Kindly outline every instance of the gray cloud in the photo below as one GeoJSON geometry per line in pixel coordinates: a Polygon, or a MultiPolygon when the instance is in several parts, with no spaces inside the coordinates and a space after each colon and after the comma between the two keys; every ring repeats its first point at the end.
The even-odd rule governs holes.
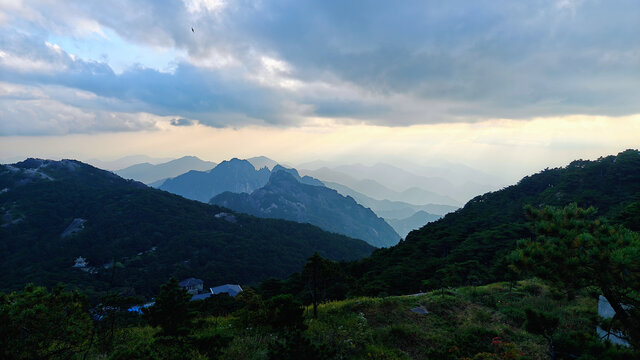
{"type": "Polygon", "coordinates": [[[249,0],[227,1],[222,8],[191,13],[182,1],[141,1],[41,3],[27,9],[42,16],[26,16],[26,10],[16,10],[2,28],[0,50],[54,66],[58,71],[5,71],[7,65],[0,62],[0,80],[11,83],[56,85],[96,93],[98,100],[58,99],[75,106],[131,112],[140,111],[191,118],[210,126],[239,126],[250,123],[295,125],[308,116],[356,119],[386,125],[482,120],[493,117],[523,118],[570,114],[622,115],[640,112],[640,41],[640,3],[630,0],[607,2],[596,0],[572,1],[541,0],[522,2],[503,0],[459,1],[354,1],[249,0]],[[84,27],[91,28],[94,24],[110,28],[127,41],[150,47],[174,48],[186,51],[189,58],[178,63],[173,74],[136,66],[116,75],[105,62],[84,61],[44,45],[48,32],[73,36],[84,27]],[[262,57],[281,60],[288,68],[268,73],[262,57]],[[202,66],[213,59],[227,59],[231,65],[202,66]],[[273,85],[282,79],[299,84],[293,88],[273,85]],[[266,83],[255,79],[268,76],[266,83]]]}
{"type": "Polygon", "coordinates": [[[176,126],[190,126],[195,124],[195,121],[183,118],[175,118],[170,121],[170,123],[171,125],[176,126]]]}

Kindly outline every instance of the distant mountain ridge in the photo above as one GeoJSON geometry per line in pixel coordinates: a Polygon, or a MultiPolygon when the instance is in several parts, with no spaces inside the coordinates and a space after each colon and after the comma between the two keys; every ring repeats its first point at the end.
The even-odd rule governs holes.
{"type": "MultiPolygon", "coordinates": [[[[392,164],[381,162],[370,165],[365,165],[358,163],[340,164],[323,161],[315,161],[303,163],[297,166],[301,172],[306,174],[310,171],[317,171],[312,175],[322,180],[334,182],[349,186],[374,198],[380,198],[379,194],[369,192],[377,190],[374,188],[359,187],[356,182],[368,179],[372,180],[389,189],[400,193],[410,188],[420,188],[443,196],[447,196],[457,201],[456,205],[460,205],[477,195],[502,188],[506,184],[505,180],[491,174],[460,164],[435,161],[441,165],[420,165],[404,160],[396,160],[392,164]],[[321,176],[320,172],[325,172],[321,176]]],[[[405,200],[386,197],[391,200],[405,200]]]]}
{"type": "Polygon", "coordinates": [[[457,206],[461,204],[458,200],[454,199],[449,196],[439,194],[435,192],[416,187],[407,188],[402,191],[397,191],[387,187],[373,179],[358,179],[352,176],[333,169],[325,168],[321,168],[317,170],[299,170],[304,174],[311,176],[325,182],[337,183],[346,186],[374,199],[381,200],[399,201],[417,204],[425,204],[430,203],[457,206]]]}
{"type": "Polygon", "coordinates": [[[263,186],[267,183],[271,172],[268,168],[264,167],[258,170],[248,161],[235,158],[222,162],[209,171],[191,171],[173,178],[168,179],[158,188],[191,199],[207,203],[214,196],[227,191],[238,193],[245,192],[249,193],[263,186]]]}
{"type": "Polygon", "coordinates": [[[117,174],[126,179],[133,179],[147,184],[151,184],[160,180],[174,177],[192,170],[199,171],[207,171],[213,169],[217,164],[213,162],[202,160],[194,156],[186,156],[167,162],[155,165],[148,163],[143,163],[130,166],[126,168],[114,171],[117,174]]]}
{"type": "Polygon", "coordinates": [[[174,160],[173,158],[158,158],[152,157],[145,155],[130,155],[114,160],[108,161],[97,159],[92,159],[82,160],[86,163],[101,169],[112,171],[114,171],[138,164],[142,163],[159,164],[174,160]]]}
{"type": "Polygon", "coordinates": [[[356,191],[347,186],[332,182],[323,182],[326,186],[336,190],[341,194],[345,196],[352,196],[359,204],[372,209],[375,213],[384,218],[405,218],[410,216],[419,211],[424,211],[436,215],[442,215],[454,211],[459,207],[449,205],[435,204],[430,204],[418,205],[400,201],[382,200],[377,200],[356,191]]]}
{"type": "Polygon", "coordinates": [[[326,232],[315,226],[276,219],[262,219],[194,201],[148,187],[137,181],[125,180],[114,174],[74,160],[58,161],[29,159],[19,163],[0,166],[0,291],[15,290],[30,282],[49,286],[62,282],[81,288],[90,295],[107,291],[120,291],[132,295],[153,295],[171,275],[178,278],[197,277],[208,283],[251,283],[270,277],[285,277],[298,270],[314,252],[335,260],[353,260],[370,254],[374,248],[362,241],[326,232]]]}
{"type": "MultiPolygon", "coordinates": [[[[408,189],[417,188],[430,191],[437,194],[449,197],[456,200],[460,204],[467,201],[476,195],[497,189],[498,187],[477,182],[473,176],[462,181],[459,179],[455,182],[442,176],[442,170],[437,168],[426,168],[422,171],[433,171],[435,174],[424,175],[411,172],[397,166],[383,163],[377,163],[370,166],[358,164],[337,166],[333,169],[344,173],[359,179],[373,179],[385,186],[400,193],[408,189]]],[[[476,170],[475,173],[483,174],[476,170]]]]}
{"type": "Polygon", "coordinates": [[[261,217],[277,218],[310,223],[329,231],[364,240],[372,245],[380,247],[387,247],[396,244],[401,237],[383,219],[376,216],[371,210],[360,205],[352,198],[343,196],[334,190],[324,187],[321,182],[308,177],[300,178],[296,170],[275,167],[266,185],[250,194],[236,194],[228,192],[218,195],[209,202],[238,211],[261,217]]]}
{"type": "Polygon", "coordinates": [[[427,224],[431,222],[435,221],[441,218],[443,216],[431,214],[422,210],[421,210],[408,217],[401,219],[386,218],[385,220],[395,229],[402,238],[406,238],[406,237],[412,230],[416,230],[421,228],[427,224]]]}
{"type": "Polygon", "coordinates": [[[247,158],[246,160],[250,162],[255,168],[256,169],[260,169],[264,167],[266,167],[270,170],[272,170],[279,163],[265,156],[257,156],[255,157],[247,158]]]}
{"type": "Polygon", "coordinates": [[[325,186],[324,183],[312,177],[308,176],[300,176],[297,170],[292,168],[287,168],[280,165],[273,166],[272,175],[279,171],[283,171],[293,176],[298,182],[309,185],[318,186],[325,186]]]}

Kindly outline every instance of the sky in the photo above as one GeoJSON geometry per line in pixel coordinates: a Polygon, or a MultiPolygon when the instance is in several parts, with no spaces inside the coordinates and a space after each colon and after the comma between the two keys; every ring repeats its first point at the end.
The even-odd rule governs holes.
{"type": "Polygon", "coordinates": [[[138,153],[160,158],[193,155],[212,161],[261,155],[291,163],[319,160],[369,163],[405,160],[426,165],[441,161],[457,162],[513,180],[546,167],[561,166],[575,159],[594,159],[640,145],[640,1],[569,0],[379,1],[234,0],[42,1],[0,0],[0,161],[28,157],[90,159],[112,159],[138,153]]]}

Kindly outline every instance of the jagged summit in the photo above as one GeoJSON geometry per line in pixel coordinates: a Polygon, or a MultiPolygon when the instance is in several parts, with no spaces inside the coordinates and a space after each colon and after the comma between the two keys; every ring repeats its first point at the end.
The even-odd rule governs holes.
{"type": "Polygon", "coordinates": [[[214,196],[226,191],[237,192],[251,192],[265,185],[269,179],[270,171],[266,168],[256,169],[249,161],[235,158],[222,162],[209,171],[197,171],[193,170],[174,178],[168,179],[158,188],[191,199],[203,202],[207,202],[214,196]]]}
{"type": "Polygon", "coordinates": [[[292,169],[274,169],[266,185],[250,194],[237,194],[226,192],[213,198],[210,203],[226,207],[238,211],[261,217],[277,218],[310,223],[329,231],[361,239],[374,246],[385,247],[396,244],[401,237],[382,219],[378,217],[369,209],[357,204],[353,198],[341,196],[337,191],[321,186],[305,184],[296,178],[297,172],[292,169]]]}

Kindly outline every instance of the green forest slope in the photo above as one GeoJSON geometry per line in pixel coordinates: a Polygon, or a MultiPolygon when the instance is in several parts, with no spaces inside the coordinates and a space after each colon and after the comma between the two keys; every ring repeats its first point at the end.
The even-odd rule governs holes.
{"type": "Polygon", "coordinates": [[[193,276],[202,279],[211,286],[227,283],[253,283],[269,277],[283,278],[300,269],[308,257],[316,251],[325,257],[336,260],[354,260],[370,254],[374,248],[362,241],[323,231],[315,226],[274,219],[262,219],[235,213],[219,207],[188,200],[176,195],[150,188],[138,182],[125,180],[113,174],[73,160],[54,161],[30,159],[20,163],[0,166],[0,292],[23,287],[28,282],[49,286],[61,282],[76,286],[88,294],[110,290],[125,294],[151,296],[157,293],[161,284],[171,276],[182,278],[193,276]],[[72,267],[76,258],[85,257],[89,265],[83,270],[72,267]],[[67,236],[61,236],[75,219],[82,224],[67,236]]]}
{"type": "Polygon", "coordinates": [[[632,230],[638,231],[640,226],[640,155],[639,150],[628,150],[613,156],[609,156],[593,161],[577,160],[562,168],[548,169],[522,179],[516,185],[475,197],[462,208],[409,234],[405,240],[393,248],[376,250],[372,256],[350,267],[351,276],[358,279],[354,292],[364,294],[406,294],[443,286],[456,286],[510,279],[505,256],[515,248],[516,240],[532,236],[523,210],[526,204],[536,207],[545,205],[562,206],[574,202],[583,207],[596,206],[599,215],[620,223],[632,230]]]}

